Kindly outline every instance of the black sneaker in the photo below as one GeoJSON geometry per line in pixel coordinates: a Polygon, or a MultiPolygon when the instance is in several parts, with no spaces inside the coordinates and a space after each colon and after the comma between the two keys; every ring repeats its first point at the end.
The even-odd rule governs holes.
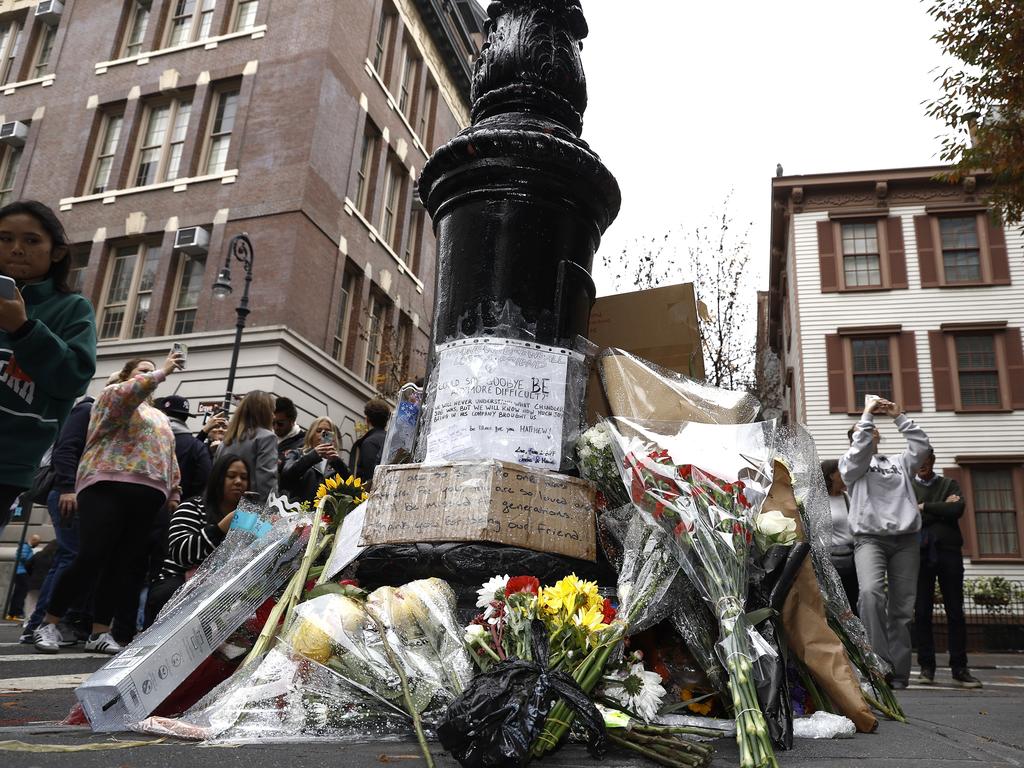
{"type": "Polygon", "coordinates": [[[933,685],[935,676],[935,667],[921,667],[918,683],[922,685],[933,685]]]}
{"type": "Polygon", "coordinates": [[[952,677],[954,684],[962,688],[979,689],[983,687],[981,681],[971,675],[968,669],[962,669],[953,670],[952,677]]]}
{"type": "Polygon", "coordinates": [[[27,625],[23,625],[21,634],[19,638],[19,644],[28,644],[30,645],[34,643],[34,633],[35,627],[28,627],[27,625]]]}
{"type": "Polygon", "coordinates": [[[894,690],[905,690],[908,686],[908,682],[901,678],[894,678],[889,686],[894,690]]]}

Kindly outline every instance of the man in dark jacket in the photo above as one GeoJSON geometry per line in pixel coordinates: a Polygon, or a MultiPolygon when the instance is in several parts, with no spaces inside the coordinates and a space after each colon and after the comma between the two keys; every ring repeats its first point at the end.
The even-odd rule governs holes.
{"type": "MultiPolygon", "coordinates": [[[[74,405],[57,438],[51,454],[51,462],[54,472],[53,487],[47,497],[47,505],[58,548],[41,587],[35,609],[23,627],[20,643],[33,643],[33,632],[42,623],[52,592],[64,570],[74,561],[79,549],[79,533],[75,487],[79,461],[84,450],[94,398],[86,395],[74,405]]],[[[84,623],[69,615],[58,627],[64,640],[59,644],[63,647],[73,645],[78,641],[71,625],[84,623]]]]}
{"type": "Polygon", "coordinates": [[[306,431],[297,426],[298,411],[291,399],[284,397],[276,398],[273,422],[273,429],[278,439],[278,466],[279,490],[289,496],[298,495],[298,490],[290,485],[283,476],[284,466],[289,454],[295,452],[302,452],[306,435],[306,431]]]}
{"type": "Polygon", "coordinates": [[[355,442],[351,450],[349,464],[351,471],[365,483],[370,483],[373,478],[374,470],[381,461],[386,433],[386,429],[391,413],[390,408],[384,400],[375,397],[364,405],[364,413],[369,429],[360,439],[355,442]]]}
{"type": "Polygon", "coordinates": [[[182,500],[204,494],[212,465],[212,460],[209,450],[204,442],[192,433],[185,422],[191,416],[189,400],[176,394],[155,399],[154,404],[168,416],[175,439],[175,452],[181,475],[182,500]]]}
{"type": "Polygon", "coordinates": [[[919,684],[934,684],[936,663],[932,623],[934,585],[938,579],[948,626],[950,663],[954,684],[967,688],[980,688],[983,684],[970,674],[967,663],[966,646],[966,628],[963,607],[963,584],[964,574],[962,548],[963,541],[958,522],[965,507],[957,481],[934,473],[935,452],[930,448],[915,477],[914,489],[922,519],[920,560],[915,612],[915,624],[918,648],[918,660],[921,668],[919,684]]]}

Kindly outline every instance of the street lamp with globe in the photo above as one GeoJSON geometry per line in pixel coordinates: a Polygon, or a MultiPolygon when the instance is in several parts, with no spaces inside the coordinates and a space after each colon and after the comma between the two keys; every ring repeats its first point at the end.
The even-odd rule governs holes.
{"type": "Polygon", "coordinates": [[[246,232],[232,237],[228,247],[224,265],[212,287],[213,295],[222,300],[232,293],[231,274],[231,265],[232,257],[242,263],[244,271],[244,286],[240,302],[236,309],[237,318],[235,338],[233,346],[223,407],[229,413],[233,397],[233,391],[242,335],[249,311],[249,292],[252,279],[253,257],[253,246],[246,232]]]}

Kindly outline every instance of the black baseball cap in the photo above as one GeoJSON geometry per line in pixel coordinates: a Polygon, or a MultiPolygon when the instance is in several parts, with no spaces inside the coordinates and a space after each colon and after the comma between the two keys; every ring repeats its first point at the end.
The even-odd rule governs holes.
{"type": "Polygon", "coordinates": [[[189,399],[176,395],[169,395],[156,399],[154,402],[155,406],[166,414],[185,420],[191,416],[189,399]]]}

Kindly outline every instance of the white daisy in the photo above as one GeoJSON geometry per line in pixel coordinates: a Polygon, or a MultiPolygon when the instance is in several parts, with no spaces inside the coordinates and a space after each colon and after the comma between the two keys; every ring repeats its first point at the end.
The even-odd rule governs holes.
{"type": "Polygon", "coordinates": [[[479,608],[487,608],[492,600],[503,599],[504,591],[510,576],[506,574],[503,576],[495,576],[488,580],[478,591],[478,599],[476,605],[479,608]]]}
{"type": "Polygon", "coordinates": [[[642,663],[634,663],[604,683],[604,694],[649,723],[656,717],[666,691],[661,684],[661,677],[658,673],[645,670],[642,663]]]}

